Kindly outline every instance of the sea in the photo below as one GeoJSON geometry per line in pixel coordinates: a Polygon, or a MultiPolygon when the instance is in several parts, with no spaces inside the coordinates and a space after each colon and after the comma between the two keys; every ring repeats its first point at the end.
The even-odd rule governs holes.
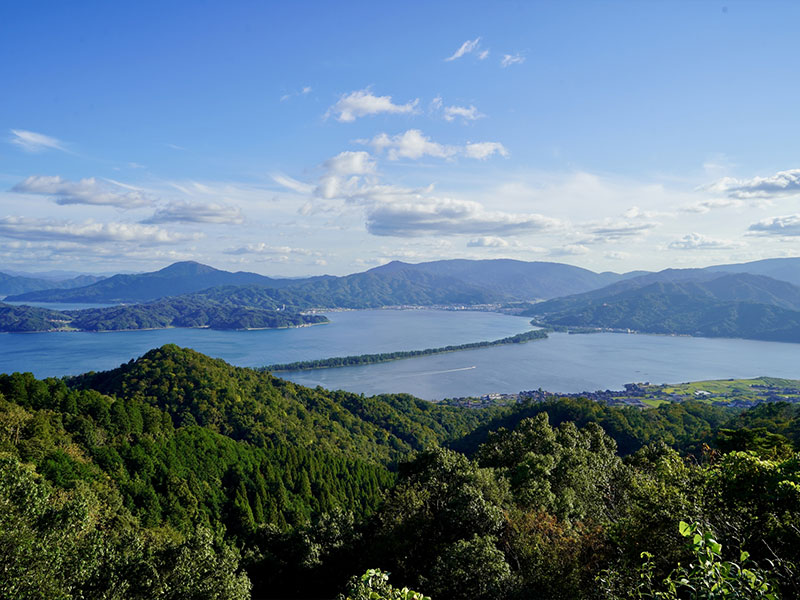
{"type": "MultiPolygon", "coordinates": [[[[346,390],[369,395],[384,393],[407,393],[430,400],[539,389],[567,393],[621,388],[630,382],[675,383],[700,380],[768,376],[800,379],[800,344],[735,339],[612,333],[577,334],[551,333],[548,339],[360,366],[280,373],[282,377],[304,385],[346,390]]],[[[238,366],[253,367],[338,356],[424,349],[502,338],[532,329],[527,318],[480,311],[414,310],[385,309],[329,312],[329,324],[279,330],[219,331],[204,329],[176,329],[95,333],[71,332],[0,334],[0,372],[28,371],[39,377],[58,377],[115,368],[161,345],[171,343],[190,348],[238,366]]]]}

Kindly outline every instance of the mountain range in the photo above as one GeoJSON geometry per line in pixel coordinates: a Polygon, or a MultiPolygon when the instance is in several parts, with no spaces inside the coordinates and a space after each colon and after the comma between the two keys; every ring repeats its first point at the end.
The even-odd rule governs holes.
{"type": "Polygon", "coordinates": [[[276,279],[252,273],[223,271],[194,262],[181,262],[152,273],[116,275],[83,287],[37,291],[11,296],[10,301],[128,303],[132,305],[63,312],[14,305],[0,305],[0,329],[7,331],[42,331],[71,328],[94,331],[178,326],[228,328],[274,327],[307,324],[311,319],[299,313],[314,308],[377,308],[389,306],[485,305],[526,307],[522,312],[552,326],[628,329],[644,332],[793,341],[800,341],[800,286],[800,257],[694,269],[667,269],[659,272],[599,273],[565,264],[508,260],[447,260],[413,264],[396,261],[370,270],[341,277],[323,276],[301,279],[276,279]]]}
{"type": "Polygon", "coordinates": [[[657,274],[650,274],[586,293],[555,299],[535,305],[523,314],[536,317],[540,323],[558,327],[585,327],[667,334],[677,334],[710,337],[735,337],[777,341],[800,342],[800,288],[765,276],[736,273],[673,270],[657,274]]]}
{"type": "Polygon", "coordinates": [[[44,277],[40,278],[0,272],[0,297],[10,295],[22,294],[28,292],[46,290],[56,290],[78,288],[88,286],[104,279],[105,277],[89,275],[81,275],[64,279],[57,280],[44,277]]]}

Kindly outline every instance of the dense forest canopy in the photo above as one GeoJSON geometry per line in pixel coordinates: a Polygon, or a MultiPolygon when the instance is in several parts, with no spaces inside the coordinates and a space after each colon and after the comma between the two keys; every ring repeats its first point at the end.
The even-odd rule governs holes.
{"type": "Polygon", "coordinates": [[[404,395],[366,396],[305,388],[253,370],[237,368],[186,349],[166,345],[112,371],[64,379],[37,380],[29,374],[0,375],[0,561],[4,566],[0,597],[53,598],[227,598],[412,597],[405,585],[435,599],[600,598],[683,598],[684,585],[702,586],[712,572],[737,597],[797,597],[800,553],[800,409],[789,403],[766,403],[745,411],[692,402],[667,404],[651,409],[607,406],[576,398],[473,410],[432,404],[404,395]]]}

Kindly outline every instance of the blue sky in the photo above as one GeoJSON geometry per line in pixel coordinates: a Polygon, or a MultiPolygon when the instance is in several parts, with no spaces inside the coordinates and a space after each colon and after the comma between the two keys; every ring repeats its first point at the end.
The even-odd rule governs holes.
{"type": "Polygon", "coordinates": [[[0,258],[12,270],[151,270],[181,259],[274,275],[345,274],[396,259],[414,262],[444,258],[511,258],[567,262],[597,270],[657,269],[799,255],[800,246],[799,81],[794,72],[800,44],[796,31],[800,5],[789,2],[324,2],[32,2],[0,3],[0,258]]]}

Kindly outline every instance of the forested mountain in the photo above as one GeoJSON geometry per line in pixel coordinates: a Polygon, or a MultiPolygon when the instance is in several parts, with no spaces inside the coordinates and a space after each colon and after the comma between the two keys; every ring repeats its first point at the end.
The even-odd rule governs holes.
{"type": "Polygon", "coordinates": [[[322,278],[312,281],[298,283],[290,287],[277,289],[255,286],[214,288],[193,294],[189,298],[256,306],[290,306],[296,309],[303,309],[315,307],[340,308],[374,308],[397,305],[449,305],[453,304],[474,305],[503,301],[502,295],[489,289],[470,285],[450,277],[432,275],[411,270],[399,270],[388,272],[375,273],[370,271],[337,278],[322,278]]]}
{"type": "Polygon", "coordinates": [[[243,272],[234,273],[220,270],[192,261],[175,263],[158,271],[148,273],[115,275],[91,285],[70,290],[49,290],[20,294],[7,299],[15,301],[98,303],[131,302],[144,302],[168,296],[174,296],[223,285],[243,285],[258,284],[276,288],[292,284],[295,280],[285,279],[274,279],[253,273],[243,272]]]}
{"type": "Polygon", "coordinates": [[[83,275],[66,279],[60,280],[49,279],[15,275],[0,272],[0,297],[24,293],[33,291],[57,289],[69,289],[87,286],[102,280],[105,278],[99,276],[83,275]]]}
{"type": "MultiPolygon", "coordinates": [[[[323,276],[304,279],[274,279],[251,273],[230,273],[192,262],[176,263],[157,272],[134,275],[117,275],[91,286],[70,291],[51,290],[12,296],[8,300],[19,301],[72,302],[139,302],[200,291],[215,287],[251,286],[276,290],[291,289],[293,293],[284,297],[290,302],[305,306],[369,307],[408,304],[477,304],[510,300],[526,300],[553,297],[595,289],[636,274],[595,273],[585,269],[557,263],[499,260],[447,260],[416,264],[410,264],[397,261],[363,272],[340,277],[323,276]]],[[[282,302],[287,301],[279,294],[271,294],[282,302]]]]}
{"type": "Polygon", "coordinates": [[[737,273],[747,273],[757,275],[761,275],[788,282],[796,286],[800,286],[800,257],[790,257],[786,258],[776,258],[736,264],[715,265],[706,268],[707,271],[737,273]]]}
{"type": "Polygon", "coordinates": [[[539,321],[555,326],[590,327],[633,330],[652,333],[694,335],[712,337],[736,337],[780,341],[800,342],[800,288],[765,277],[742,274],[720,275],[706,281],[707,274],[691,272],[688,277],[674,277],[675,273],[668,274],[672,280],[651,282],[654,277],[649,275],[585,294],[556,299],[535,305],[525,313],[537,317],[539,321]]]}
{"type": "Polygon", "coordinates": [[[418,450],[453,439],[477,426],[485,412],[472,413],[433,404],[404,395],[367,398],[351,393],[309,389],[255,370],[236,367],[188,349],[168,345],[151,351],[140,358],[111,371],[84,375],[70,380],[70,387],[95,390],[108,395],[140,398],[168,413],[176,423],[196,423],[237,440],[243,440],[258,445],[270,442],[288,443],[356,456],[380,463],[389,463],[414,450],[418,450]]]}
{"type": "Polygon", "coordinates": [[[175,297],[152,303],[116,306],[93,309],[58,311],[22,305],[16,306],[0,303],[0,331],[9,332],[84,331],[109,331],[168,328],[173,327],[205,327],[215,329],[248,329],[294,327],[329,322],[323,315],[310,315],[289,311],[187,299],[182,297],[175,297]]]}
{"type": "Polygon", "coordinates": [[[509,299],[523,300],[544,299],[579,293],[606,286],[617,281],[636,275],[636,273],[622,275],[610,272],[596,273],[589,270],[565,264],[548,262],[528,262],[508,259],[478,260],[455,259],[412,264],[396,261],[367,271],[373,273],[406,272],[418,272],[453,278],[473,286],[491,289],[509,299]]]}
{"type": "Polygon", "coordinates": [[[705,565],[725,573],[724,584],[738,598],[794,598],[800,542],[795,524],[800,518],[799,415],[797,407],[778,402],[743,412],[693,403],[664,405],[656,409],[612,408],[578,399],[477,410],[440,406],[402,395],[372,397],[306,388],[173,346],[165,346],[111,371],[62,380],[36,380],[29,374],[0,375],[0,598],[206,598],[241,600],[252,598],[331,598],[346,588],[348,577],[375,568],[391,572],[396,594],[380,571],[369,571],[348,586],[349,598],[397,599],[400,585],[412,585],[439,600],[628,599],[633,589],[656,598],[672,584],[705,592],[708,578],[684,567],[702,555],[705,565]],[[681,536],[697,533],[709,546],[685,545],[681,536]]]}

